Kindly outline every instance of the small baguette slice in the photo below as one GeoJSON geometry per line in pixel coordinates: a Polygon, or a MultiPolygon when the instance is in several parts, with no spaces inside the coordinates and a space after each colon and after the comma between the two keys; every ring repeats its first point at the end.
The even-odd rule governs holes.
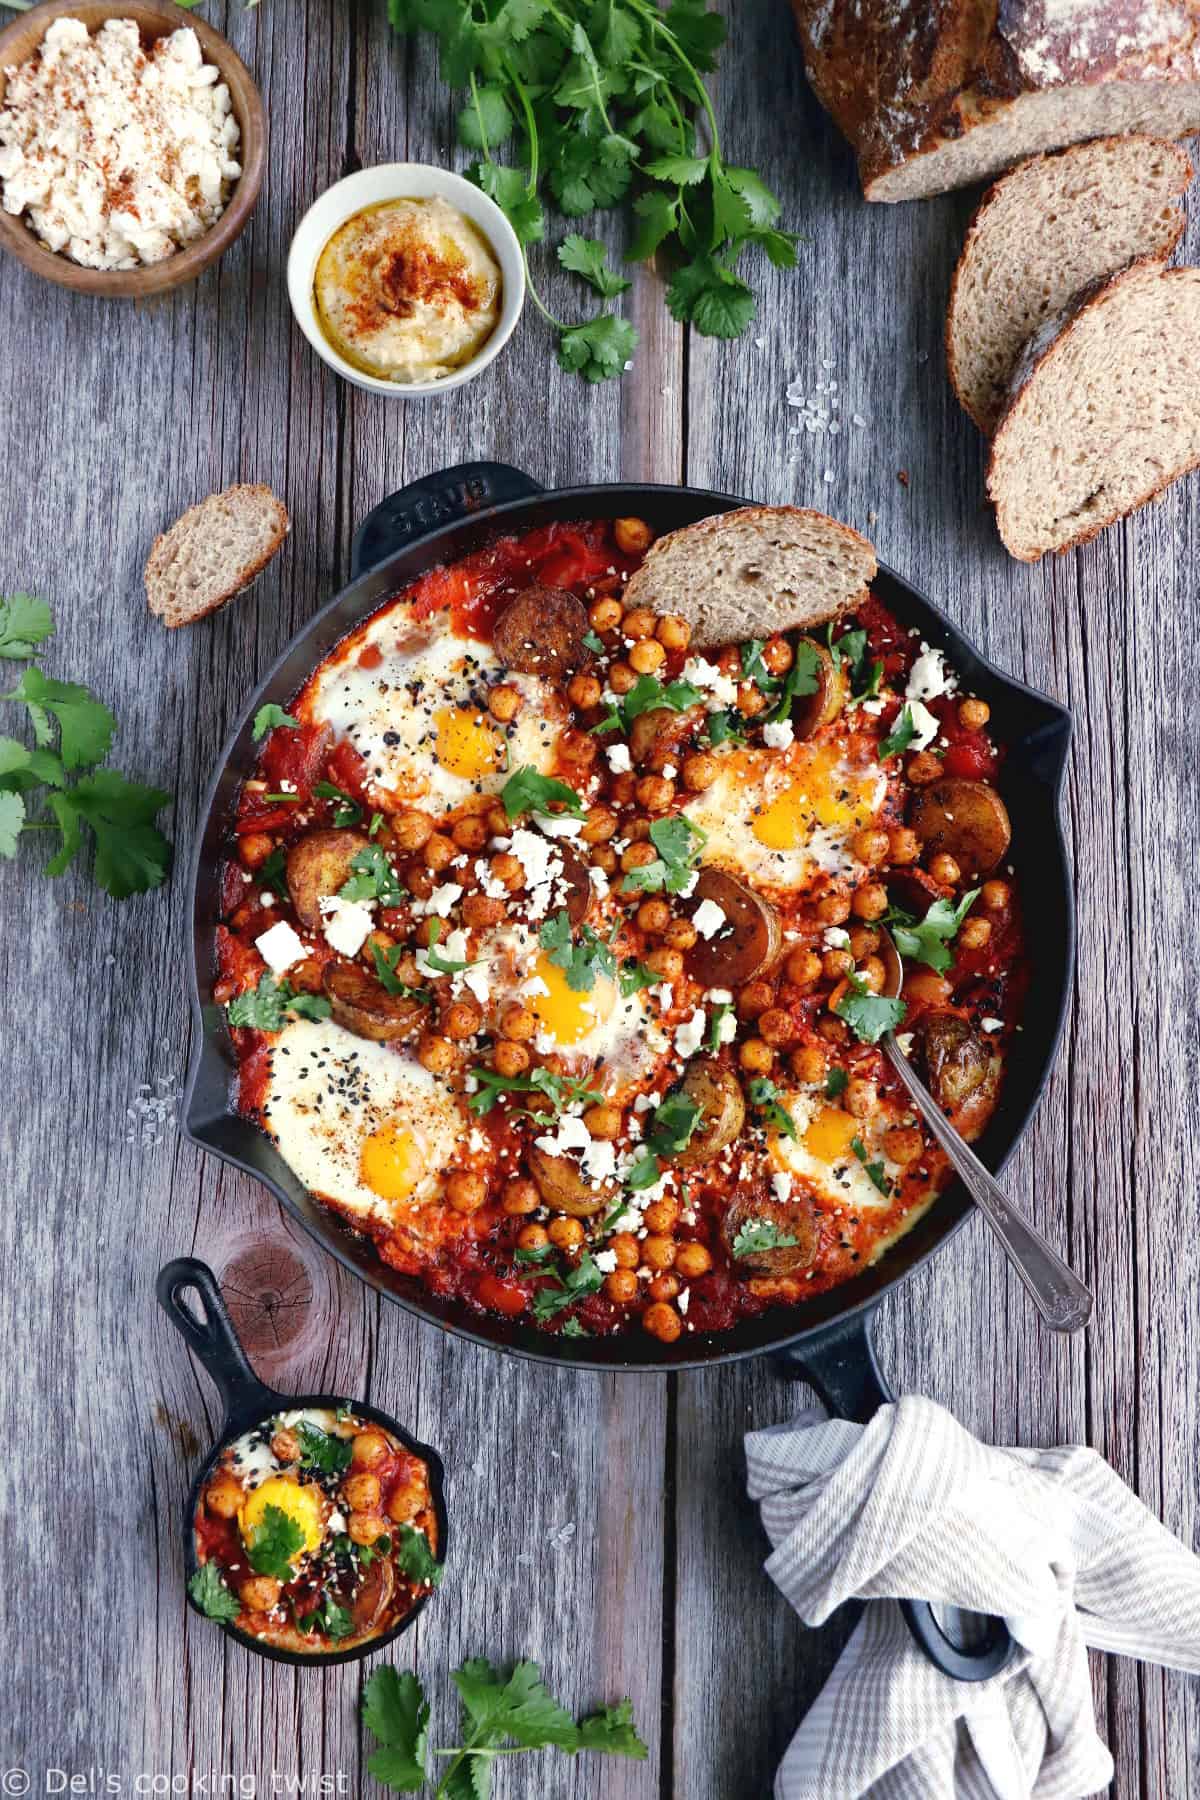
{"type": "Polygon", "coordinates": [[[149,607],[169,628],[192,624],[216,611],[252,583],[278,551],[291,528],[287,510],[267,485],[234,485],[193,506],[154,542],[145,568],[145,584],[149,607]]]}
{"type": "Polygon", "coordinates": [[[993,439],[987,482],[1002,540],[1012,555],[1025,562],[1084,543],[1108,525],[1145,504],[1200,461],[1200,270],[1139,262],[1079,296],[1030,341],[1014,375],[1011,396],[993,439]]]}
{"type": "Polygon", "coordinates": [[[1026,341],[1081,290],[1137,260],[1168,260],[1186,224],[1179,202],[1194,174],[1187,152],[1172,142],[1142,135],[1095,139],[1054,154],[1032,158],[997,182],[983,200],[970,227],[954,277],[946,324],[947,365],[958,399],[980,429],[990,436],[1004,408],[1010,379],[1026,341]]]}
{"type": "Polygon", "coordinates": [[[746,508],[711,517],[666,535],[655,543],[625,589],[625,605],[682,616],[692,628],[692,644],[701,649],[821,624],[850,609],[861,598],[877,570],[874,547],[856,531],[816,511],[786,506],[746,508]]]}

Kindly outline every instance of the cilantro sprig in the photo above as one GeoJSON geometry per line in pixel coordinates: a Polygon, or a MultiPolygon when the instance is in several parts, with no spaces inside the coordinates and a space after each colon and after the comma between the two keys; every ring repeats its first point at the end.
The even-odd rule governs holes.
{"type": "MultiPolygon", "coordinates": [[[[25,705],[34,742],[32,747],[13,737],[0,737],[0,857],[15,858],[23,834],[57,830],[61,844],[44,869],[53,878],[64,873],[84,845],[86,827],[95,843],[94,880],[116,900],[149,891],[165,882],[171,866],[172,848],[154,821],[171,799],[169,792],[138,783],[103,765],[112,744],[117,722],[110,710],[83,685],[50,678],[35,664],[25,670],[16,686],[0,698],[25,705]]],[[[36,657],[54,628],[50,606],[30,595],[18,594],[0,601],[0,657],[13,661],[36,657]]]]}
{"type": "Polygon", "coordinates": [[[241,1602],[227,1585],[216,1562],[210,1559],[199,1568],[187,1582],[188,1593],[206,1617],[222,1623],[230,1623],[241,1611],[241,1602]]]}
{"type": "Polygon", "coordinates": [[[352,1446],[350,1440],[324,1431],[307,1421],[301,1421],[297,1430],[301,1446],[300,1466],[330,1475],[342,1473],[351,1464],[352,1446]]]}
{"type": "Polygon", "coordinates": [[[599,721],[590,729],[594,735],[618,730],[627,735],[635,719],[648,711],[659,709],[683,711],[702,702],[703,694],[691,683],[680,678],[664,684],[652,675],[641,675],[624,695],[609,705],[599,721]]]}
{"type": "Polygon", "coordinates": [[[649,840],[658,853],[655,860],[626,872],[622,888],[623,893],[663,891],[678,894],[687,889],[708,835],[680,813],[667,818],[657,819],[649,827],[649,840]]]}
{"type": "Polygon", "coordinates": [[[386,948],[373,939],[370,946],[377,977],[387,993],[417,1000],[424,1004],[433,1004],[433,996],[429,990],[408,985],[395,973],[398,963],[406,953],[406,947],[402,942],[386,948]]]}
{"type": "Polygon", "coordinates": [[[581,927],[579,941],[574,940],[569,916],[565,910],[561,910],[544,922],[539,931],[539,944],[547,951],[550,962],[564,971],[568,987],[575,992],[590,992],[601,977],[611,978],[616,972],[616,958],[610,942],[603,939],[586,924],[581,927]]]}
{"type": "Polygon", "coordinates": [[[294,1566],[305,1545],[304,1532],[296,1522],[278,1506],[268,1504],[264,1509],[262,1520],[252,1527],[246,1542],[247,1559],[256,1572],[286,1582],[294,1576],[294,1566]]]}
{"type": "Polygon", "coordinates": [[[603,1274],[590,1254],[585,1251],[575,1265],[566,1267],[561,1275],[549,1272],[549,1282],[539,1287],[533,1297],[532,1308],[535,1317],[543,1323],[577,1301],[599,1290],[603,1281],[603,1274]]]}
{"type": "Polygon", "coordinates": [[[875,1045],[889,1031],[894,1031],[906,1016],[906,1003],[899,997],[892,999],[871,992],[866,983],[857,972],[853,971],[847,976],[847,990],[837,1002],[834,1010],[846,1023],[860,1041],[875,1045]]]}
{"type": "MultiPolygon", "coordinates": [[[[389,0],[389,15],[397,31],[428,31],[438,39],[442,78],[465,95],[457,121],[459,142],[478,155],[467,174],[503,209],[525,250],[546,238],[546,191],[567,218],[614,207],[631,196],[634,233],[625,260],[647,262],[666,246],[676,267],[666,298],[672,316],[713,337],[737,337],[757,315],[756,295],[737,270],[744,250],[756,245],[777,268],[796,265],[796,237],[779,228],[780,204],[755,171],[725,162],[715,114],[704,83],[725,37],[725,22],[701,0],[676,0],[665,10],[648,0],[389,0]]],[[[559,364],[595,383],[622,375],[639,340],[633,324],[609,309],[574,325],[550,312],[531,277],[530,296],[559,339],[559,364]]],[[[558,246],[558,261],[609,302],[629,284],[608,266],[600,242],[572,233],[558,246]]]]}
{"type": "Polygon", "coordinates": [[[797,1246],[799,1240],[770,1220],[749,1220],[740,1227],[733,1240],[733,1253],[736,1258],[742,1258],[752,1254],[775,1249],[797,1246]]]}
{"type": "Polygon", "coordinates": [[[851,1140],[851,1150],[859,1162],[863,1165],[865,1173],[879,1192],[886,1197],[890,1197],[892,1190],[885,1174],[885,1162],[881,1159],[874,1162],[869,1161],[869,1153],[860,1137],[856,1136],[851,1140]]]}
{"type": "Polygon", "coordinates": [[[332,817],[332,823],[335,828],[351,827],[359,823],[363,816],[363,809],[348,793],[334,784],[325,781],[321,781],[314,784],[312,791],[315,797],[328,799],[336,803],[332,817]]]}
{"type": "Polygon", "coordinates": [[[981,890],[974,888],[965,893],[957,906],[943,897],[933,901],[921,921],[899,908],[892,908],[883,920],[890,929],[901,958],[923,962],[937,973],[942,973],[952,966],[954,959],[948,946],[955,938],[971,906],[981,890]]]}
{"type": "Polygon", "coordinates": [[[275,703],[267,703],[258,709],[253,722],[252,733],[253,741],[259,743],[270,731],[281,727],[291,729],[299,729],[299,721],[282,707],[275,703]]]}
{"type": "Polygon", "coordinates": [[[656,1110],[652,1124],[644,1136],[642,1153],[626,1175],[626,1186],[638,1192],[655,1184],[661,1173],[662,1161],[682,1152],[690,1142],[700,1119],[701,1108],[683,1092],[679,1091],[666,1096],[656,1110]]]}
{"type": "Polygon", "coordinates": [[[562,1076],[547,1067],[535,1067],[529,1074],[507,1077],[483,1065],[477,1065],[469,1072],[479,1085],[467,1098],[468,1109],[477,1116],[486,1116],[501,1098],[510,1093],[536,1095],[548,1104],[541,1107],[534,1105],[526,1109],[531,1116],[544,1117],[549,1112],[556,1120],[572,1105],[586,1106],[598,1103],[605,1098],[600,1091],[589,1088],[586,1079],[562,1076]]]}
{"type": "Polygon", "coordinates": [[[294,990],[285,978],[265,973],[255,988],[233,997],[227,1004],[227,1018],[231,1026],[274,1032],[281,1030],[288,1016],[320,1020],[330,1016],[331,1003],[325,996],[294,990]]]}
{"type": "Polygon", "coordinates": [[[508,779],[500,791],[500,799],[508,818],[512,821],[525,812],[549,814],[551,807],[557,805],[570,816],[581,817],[585,809],[578,793],[566,783],[544,776],[534,766],[526,765],[516,770],[508,779]]]}
{"type": "Polygon", "coordinates": [[[379,844],[370,844],[352,857],[350,864],[351,874],[339,891],[339,897],[352,902],[375,900],[383,907],[397,907],[407,894],[379,844]]]}
{"type": "Polygon", "coordinates": [[[430,1772],[429,1704],[417,1675],[385,1665],[375,1670],[363,1689],[362,1720],[380,1745],[368,1759],[368,1769],[379,1782],[394,1792],[414,1793],[437,1780],[435,1800],[488,1800],[494,1757],[556,1748],[571,1756],[587,1750],[644,1760],[649,1754],[634,1725],[630,1700],[602,1707],[578,1721],[546,1690],[537,1662],[521,1661],[507,1677],[485,1658],[472,1658],[451,1673],[462,1704],[461,1744],[433,1750],[432,1756],[449,1759],[442,1779],[430,1772]]]}
{"type": "Polygon", "coordinates": [[[747,1098],[764,1121],[786,1136],[794,1140],[798,1138],[797,1128],[791,1115],[782,1104],[779,1089],[773,1081],[764,1076],[751,1081],[747,1088],[747,1098]]]}

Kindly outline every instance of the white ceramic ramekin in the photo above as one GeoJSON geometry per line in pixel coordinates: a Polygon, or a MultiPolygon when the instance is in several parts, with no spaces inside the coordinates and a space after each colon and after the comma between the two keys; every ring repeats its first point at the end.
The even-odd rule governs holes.
{"type": "Polygon", "coordinates": [[[449,391],[475,378],[496,358],[513,332],[523,307],[526,287],[524,262],[517,236],[497,204],[464,177],[425,163],[394,163],[361,170],[327,189],[304,215],[292,239],[288,261],[288,291],[293,313],[310,344],[335,372],[361,389],[400,398],[424,398],[449,391]],[[472,221],[492,248],[502,274],[501,314],[493,332],[471,360],[441,379],[409,384],[369,375],[339,355],[322,330],[317,317],[313,293],[316,265],[326,244],[344,222],[362,209],[392,199],[419,199],[441,197],[472,221]]]}

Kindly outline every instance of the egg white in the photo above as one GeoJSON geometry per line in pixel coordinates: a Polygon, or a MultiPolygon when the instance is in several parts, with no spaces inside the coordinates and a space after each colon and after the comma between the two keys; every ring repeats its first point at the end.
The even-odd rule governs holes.
{"type": "Polygon", "coordinates": [[[558,706],[547,705],[553,688],[536,676],[504,671],[491,646],[456,634],[445,612],[416,623],[395,610],[382,613],[350,650],[324,664],[305,697],[309,720],[328,725],[364,758],[373,786],[396,804],[434,804],[448,811],[474,793],[499,791],[512,769],[530,764],[543,773],[550,769],[559,732],[558,706]],[[487,692],[502,678],[522,695],[522,707],[510,725],[500,725],[486,710],[487,692]],[[361,666],[358,658],[367,646],[379,649],[383,660],[371,669],[361,666]]]}
{"type": "Polygon", "coordinates": [[[293,1173],[314,1194],[358,1215],[391,1221],[438,1195],[443,1170],[454,1160],[455,1146],[470,1128],[455,1098],[435,1076],[404,1052],[357,1037],[333,1021],[291,1020],[272,1043],[263,1117],[267,1129],[293,1173]],[[364,1174],[363,1151],[369,1142],[386,1144],[394,1132],[415,1175],[405,1192],[385,1195],[373,1188],[364,1174]]]}

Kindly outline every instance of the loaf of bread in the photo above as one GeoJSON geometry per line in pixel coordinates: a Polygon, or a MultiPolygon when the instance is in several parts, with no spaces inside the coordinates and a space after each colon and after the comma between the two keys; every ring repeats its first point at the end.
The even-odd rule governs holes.
{"type": "Polygon", "coordinates": [[[1174,139],[1200,130],[1200,7],[1195,0],[793,0],[810,84],[857,153],[864,194],[872,201],[896,201],[925,197],[988,178],[1033,154],[1099,136],[1136,132],[1174,139]]]}

